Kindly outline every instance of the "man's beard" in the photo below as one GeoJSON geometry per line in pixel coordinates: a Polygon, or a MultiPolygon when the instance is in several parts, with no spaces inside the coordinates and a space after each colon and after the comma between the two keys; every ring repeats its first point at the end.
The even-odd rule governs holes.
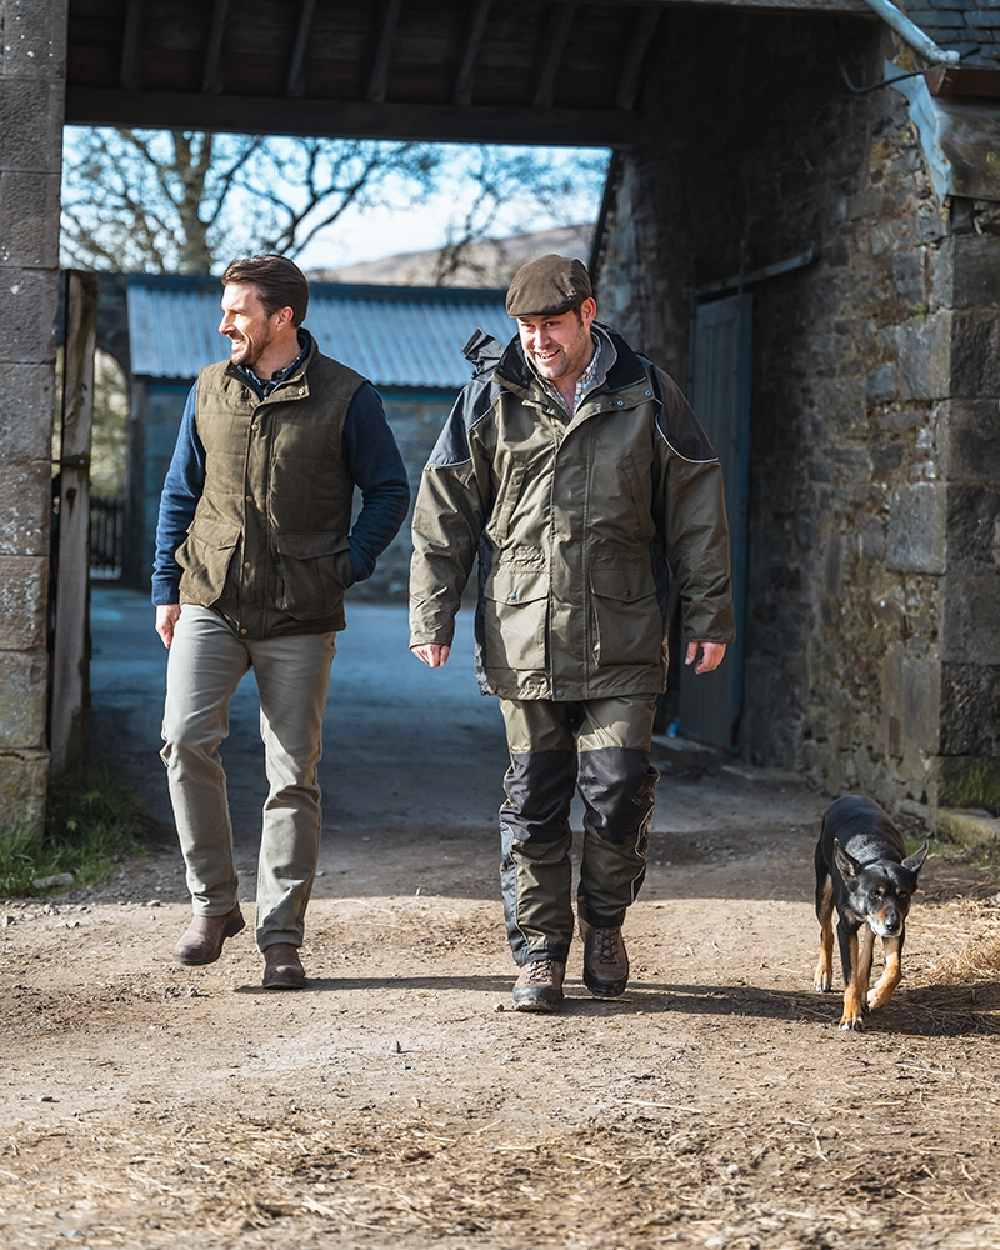
{"type": "Polygon", "coordinates": [[[244,334],[240,339],[232,340],[231,357],[233,362],[247,369],[253,369],[270,343],[270,338],[265,334],[261,341],[255,340],[250,334],[244,334]]]}

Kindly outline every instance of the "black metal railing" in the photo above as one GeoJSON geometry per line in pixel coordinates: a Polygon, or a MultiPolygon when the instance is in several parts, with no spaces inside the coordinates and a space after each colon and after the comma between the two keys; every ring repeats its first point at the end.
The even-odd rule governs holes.
{"type": "Polygon", "coordinates": [[[92,579],[113,580],[121,578],[123,565],[125,501],[121,498],[107,498],[91,495],[90,502],[89,533],[90,551],[90,572],[92,579]]]}

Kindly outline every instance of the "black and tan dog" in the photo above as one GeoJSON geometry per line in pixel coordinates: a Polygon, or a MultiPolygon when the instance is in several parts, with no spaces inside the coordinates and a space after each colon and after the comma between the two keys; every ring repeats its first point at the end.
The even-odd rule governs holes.
{"type": "Polygon", "coordinates": [[[820,948],[815,977],[815,989],[828,992],[832,985],[833,910],[837,909],[837,930],[845,987],[841,1029],[860,1030],[864,1012],[886,1004],[902,978],[901,959],[908,909],[928,848],[926,841],[913,855],[905,858],[904,840],[881,807],[863,796],[847,794],[837,799],[825,812],[815,853],[816,887],[816,912],[820,925],[820,948]],[[875,935],[882,939],[885,961],[885,970],[872,990],[869,986],[875,935]]]}

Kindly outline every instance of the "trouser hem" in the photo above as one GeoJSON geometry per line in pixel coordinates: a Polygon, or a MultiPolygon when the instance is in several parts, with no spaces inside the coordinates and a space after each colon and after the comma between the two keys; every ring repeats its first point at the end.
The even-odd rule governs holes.
{"type": "Polygon", "coordinates": [[[256,936],[256,942],[258,949],[262,953],[271,946],[282,944],[290,945],[296,948],[300,948],[303,942],[303,938],[301,934],[277,930],[264,933],[258,932],[256,936]]]}
{"type": "Polygon", "coordinates": [[[568,943],[563,945],[552,944],[539,948],[534,948],[530,951],[514,955],[515,964],[520,968],[534,962],[540,962],[546,960],[552,960],[563,963],[567,962],[570,947],[568,943]]]}
{"type": "Polygon", "coordinates": [[[627,908],[622,908],[612,912],[599,912],[588,907],[583,900],[578,898],[577,907],[579,917],[593,928],[621,928],[624,922],[627,908]]]}

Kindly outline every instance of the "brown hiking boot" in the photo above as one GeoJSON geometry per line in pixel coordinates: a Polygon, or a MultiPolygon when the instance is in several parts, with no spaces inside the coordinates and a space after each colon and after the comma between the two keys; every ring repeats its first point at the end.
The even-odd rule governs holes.
{"type": "Polygon", "coordinates": [[[584,981],[593,996],[601,998],[615,998],[623,994],[627,985],[629,974],[629,962],[626,948],[620,927],[600,928],[591,926],[581,916],[579,924],[580,934],[584,942],[584,981]]]}
{"type": "Polygon", "coordinates": [[[522,966],[512,992],[514,1010],[548,1012],[559,1011],[563,1002],[563,982],[565,967],[564,963],[550,959],[543,959],[530,962],[522,966]]]}
{"type": "Polygon", "coordinates": [[[262,981],[262,986],[267,989],[293,990],[304,988],[306,980],[304,970],[296,947],[288,943],[277,943],[267,947],[263,952],[265,965],[262,981]]]}
{"type": "Polygon", "coordinates": [[[230,912],[220,916],[194,915],[175,948],[175,956],[179,964],[193,966],[205,965],[216,961],[220,956],[224,940],[237,934],[245,928],[245,922],[238,904],[230,912]]]}

